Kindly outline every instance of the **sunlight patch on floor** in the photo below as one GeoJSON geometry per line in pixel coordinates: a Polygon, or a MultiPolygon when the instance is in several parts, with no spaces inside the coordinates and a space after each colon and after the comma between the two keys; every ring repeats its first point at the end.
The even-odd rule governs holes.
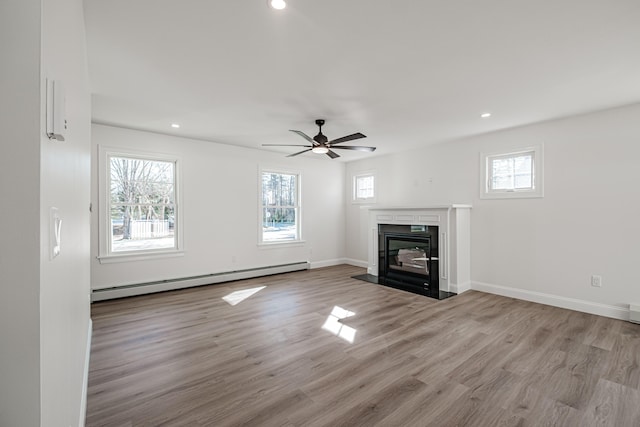
{"type": "Polygon", "coordinates": [[[258,287],[235,291],[221,298],[232,306],[234,306],[265,288],[267,286],[258,287]]]}
{"type": "Polygon", "coordinates": [[[334,306],[333,310],[326,320],[322,327],[325,330],[352,344],[353,344],[357,330],[339,321],[355,315],[355,313],[338,306],[334,306]]]}

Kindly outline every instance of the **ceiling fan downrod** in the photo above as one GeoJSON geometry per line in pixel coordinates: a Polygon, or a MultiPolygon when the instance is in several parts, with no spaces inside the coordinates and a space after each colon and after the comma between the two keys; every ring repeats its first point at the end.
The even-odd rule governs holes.
{"type": "Polygon", "coordinates": [[[325,123],[325,120],[321,119],[318,119],[314,121],[319,128],[319,133],[312,139],[315,141],[319,144],[326,145],[326,144],[328,140],[326,136],[322,134],[322,127],[325,123]]]}

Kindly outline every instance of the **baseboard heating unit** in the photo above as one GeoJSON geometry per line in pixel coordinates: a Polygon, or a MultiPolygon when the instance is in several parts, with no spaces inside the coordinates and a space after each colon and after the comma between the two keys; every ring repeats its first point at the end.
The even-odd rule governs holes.
{"type": "Polygon", "coordinates": [[[188,277],[170,279],[158,281],[134,284],[123,285],[106,288],[92,290],[91,298],[92,302],[125,297],[179,289],[246,279],[283,273],[305,270],[309,269],[309,262],[297,262],[288,264],[247,269],[228,272],[215,273],[188,277]]]}

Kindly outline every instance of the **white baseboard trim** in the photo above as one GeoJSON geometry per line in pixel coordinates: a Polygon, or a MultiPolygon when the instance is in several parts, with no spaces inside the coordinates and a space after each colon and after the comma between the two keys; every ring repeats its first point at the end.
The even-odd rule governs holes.
{"type": "Polygon", "coordinates": [[[369,264],[365,261],[363,261],[347,258],[339,258],[335,259],[311,262],[310,265],[311,269],[327,267],[341,265],[345,264],[360,267],[367,268],[369,264]]]}
{"type": "Polygon", "coordinates": [[[87,335],[87,344],[85,352],[83,379],[80,410],[78,427],[85,427],[87,402],[88,382],[89,368],[91,347],[92,335],[92,319],[89,319],[87,335]]]}
{"type": "Polygon", "coordinates": [[[473,281],[471,284],[471,289],[484,292],[514,298],[543,304],[612,318],[622,320],[629,320],[629,309],[622,305],[609,305],[549,294],[532,291],[473,281]]]}
{"type": "Polygon", "coordinates": [[[368,268],[368,262],[366,261],[359,260],[348,258],[344,258],[344,263],[350,265],[358,267],[367,268],[368,268]]]}
{"type": "Polygon", "coordinates": [[[318,261],[314,261],[310,263],[310,269],[322,268],[326,267],[335,266],[343,264],[345,264],[345,260],[342,258],[336,258],[338,259],[333,259],[318,261]]]}
{"type": "Polygon", "coordinates": [[[309,269],[309,263],[305,261],[288,264],[248,269],[221,273],[217,273],[191,277],[171,279],[153,282],[122,285],[106,288],[92,290],[91,298],[92,302],[125,297],[134,296],[198,286],[213,284],[258,277],[270,275],[309,269]]]}
{"type": "Polygon", "coordinates": [[[469,281],[461,284],[451,284],[450,287],[450,292],[457,293],[455,294],[460,294],[465,292],[469,290],[471,290],[471,282],[469,281]]]}

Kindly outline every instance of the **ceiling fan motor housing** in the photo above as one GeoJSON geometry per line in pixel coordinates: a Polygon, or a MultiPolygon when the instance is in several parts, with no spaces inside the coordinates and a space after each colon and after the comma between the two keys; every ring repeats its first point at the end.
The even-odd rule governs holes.
{"type": "Polygon", "coordinates": [[[326,144],[328,140],[326,136],[320,132],[318,135],[314,136],[313,140],[320,144],[326,144]]]}
{"type": "Polygon", "coordinates": [[[319,132],[315,137],[314,135],[313,140],[320,144],[326,144],[328,140],[328,138],[323,134],[322,133],[321,127],[325,124],[325,120],[321,119],[319,119],[315,120],[315,122],[319,127],[319,132]]]}

